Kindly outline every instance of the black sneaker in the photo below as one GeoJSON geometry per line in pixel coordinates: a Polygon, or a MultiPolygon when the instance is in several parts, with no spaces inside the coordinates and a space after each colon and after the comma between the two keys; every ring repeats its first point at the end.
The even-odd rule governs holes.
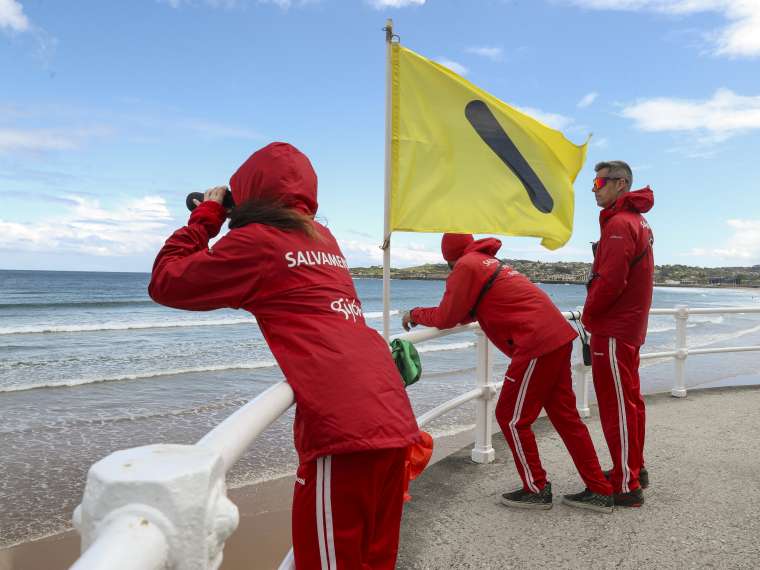
{"type": "Polygon", "coordinates": [[[613,498],[614,503],[616,506],[631,507],[641,507],[644,503],[644,496],[640,487],[626,493],[614,493],[613,498]]]}
{"type": "MultiPolygon", "coordinates": [[[[648,472],[646,468],[642,467],[639,474],[639,482],[642,489],[645,489],[649,487],[649,481],[648,472]]],[[[612,470],[608,470],[603,472],[606,479],[609,480],[611,479],[612,470]]]]}
{"type": "Polygon", "coordinates": [[[547,482],[544,488],[538,493],[534,493],[520,489],[510,493],[506,493],[502,495],[501,503],[506,506],[527,509],[538,509],[547,510],[552,508],[552,498],[551,483],[547,482]]]}
{"type": "Polygon", "coordinates": [[[613,495],[604,495],[592,492],[587,487],[583,492],[572,494],[563,495],[562,500],[563,503],[573,507],[581,508],[604,513],[612,513],[614,506],[613,495]]]}

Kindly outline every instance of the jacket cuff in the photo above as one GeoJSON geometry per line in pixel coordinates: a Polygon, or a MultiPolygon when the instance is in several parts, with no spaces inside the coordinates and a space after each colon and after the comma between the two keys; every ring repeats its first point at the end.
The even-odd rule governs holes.
{"type": "Polygon", "coordinates": [[[210,239],[216,236],[219,232],[226,218],[226,210],[222,205],[214,201],[211,200],[203,202],[192,211],[187,226],[197,224],[202,225],[205,229],[210,239]]]}

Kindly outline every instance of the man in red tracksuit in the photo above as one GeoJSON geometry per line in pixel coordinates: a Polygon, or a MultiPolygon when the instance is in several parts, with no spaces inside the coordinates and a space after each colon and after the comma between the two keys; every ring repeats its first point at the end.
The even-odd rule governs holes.
{"type": "Polygon", "coordinates": [[[642,489],[648,486],[648,474],[644,466],[643,452],[645,435],[645,404],[640,392],[639,365],[639,350],[645,340],[652,297],[654,264],[652,230],[642,215],[653,207],[653,193],[649,187],[631,192],[632,174],[630,167],[623,161],[597,163],[593,188],[597,203],[602,209],[600,216],[601,236],[595,247],[595,254],[582,321],[591,334],[592,364],[593,378],[602,426],[613,463],[613,469],[607,473],[615,490],[615,505],[637,507],[644,503],[642,489]]]}
{"type": "Polygon", "coordinates": [[[502,496],[502,503],[513,507],[547,509],[552,507],[551,485],[542,466],[531,426],[543,407],[563,440],[586,487],[583,492],[562,497],[564,503],[603,512],[612,512],[612,487],[603,474],[587,428],[578,415],[572,384],[570,362],[573,341],[577,334],[543,291],[509,266],[501,266],[495,255],[502,245],[499,240],[491,238],[475,241],[471,235],[445,234],[442,240],[442,254],[453,270],[447,280],[445,293],[439,307],[416,308],[404,314],[402,323],[405,329],[418,324],[445,329],[477,319],[486,336],[512,360],[506,373],[504,385],[496,407],[496,418],[511,449],[524,487],[502,496]]]}
{"type": "Polygon", "coordinates": [[[252,313],[295,395],[294,440],[300,463],[295,482],[292,515],[292,537],[297,569],[352,570],[370,569],[392,570],[395,566],[406,474],[407,448],[419,440],[419,433],[405,389],[384,339],[366,323],[345,258],[330,231],[312,219],[317,210],[317,177],[307,157],[289,144],[275,142],[252,154],[231,178],[230,187],[235,206],[229,213],[222,205],[225,188],[210,189],[190,217],[189,223],[171,236],[157,255],[149,288],[150,297],[163,305],[188,310],[243,309],[252,313]],[[216,235],[229,214],[231,230],[210,248],[208,241],[216,235]]]}

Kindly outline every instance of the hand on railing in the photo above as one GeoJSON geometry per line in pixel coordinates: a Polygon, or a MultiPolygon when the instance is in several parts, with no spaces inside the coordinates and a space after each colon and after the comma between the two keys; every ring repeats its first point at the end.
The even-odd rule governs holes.
{"type": "Polygon", "coordinates": [[[417,326],[417,323],[412,320],[411,315],[411,311],[405,311],[402,317],[402,326],[405,331],[409,332],[412,328],[417,326]]]}

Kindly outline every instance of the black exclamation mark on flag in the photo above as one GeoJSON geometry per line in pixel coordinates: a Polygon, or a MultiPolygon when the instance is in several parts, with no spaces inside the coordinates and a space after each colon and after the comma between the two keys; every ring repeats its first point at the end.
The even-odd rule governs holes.
{"type": "Polygon", "coordinates": [[[518,178],[524,186],[533,205],[542,213],[551,213],[554,204],[551,196],[535,172],[499,123],[484,101],[478,100],[473,100],[466,105],[465,112],[466,117],[477,133],[491,149],[518,178]]]}

